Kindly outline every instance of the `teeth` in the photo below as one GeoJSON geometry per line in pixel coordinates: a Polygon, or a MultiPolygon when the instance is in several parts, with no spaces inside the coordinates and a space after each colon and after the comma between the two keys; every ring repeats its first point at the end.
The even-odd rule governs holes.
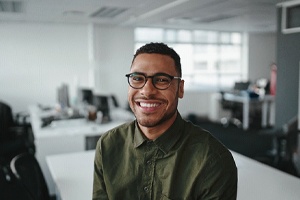
{"type": "Polygon", "coordinates": [[[140,106],[143,107],[156,107],[160,104],[150,103],[140,103],[140,106]]]}

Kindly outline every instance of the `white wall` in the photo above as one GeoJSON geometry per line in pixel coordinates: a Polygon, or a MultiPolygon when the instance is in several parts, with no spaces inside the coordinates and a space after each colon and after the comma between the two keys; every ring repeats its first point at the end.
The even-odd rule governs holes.
{"type": "MultiPolygon", "coordinates": [[[[38,103],[52,105],[56,102],[56,88],[64,82],[73,86],[75,76],[79,79],[81,85],[88,86],[88,56],[87,33],[87,29],[85,25],[64,25],[42,24],[8,24],[2,23],[0,33],[0,100],[7,102],[12,106],[14,112],[22,111],[26,110],[28,105],[38,103]]],[[[69,91],[72,92],[72,87],[69,91]]]]}
{"type": "Polygon", "coordinates": [[[127,90],[128,86],[126,77],[124,76],[130,71],[130,67],[134,52],[134,32],[132,28],[123,28],[111,27],[95,26],[94,29],[95,53],[95,57],[96,67],[95,72],[96,84],[95,93],[107,93],[116,95],[119,102],[124,109],[127,105],[127,90]]]}
{"type": "MultiPolygon", "coordinates": [[[[89,87],[93,81],[89,79],[89,70],[92,66],[95,77],[95,93],[109,93],[117,95],[122,107],[125,107],[127,103],[127,83],[124,75],[128,72],[134,52],[134,40],[133,29],[112,27],[94,26],[91,34],[90,26],[73,24],[72,25],[36,24],[1,24],[0,35],[0,99],[9,103],[13,108],[15,112],[25,110],[28,105],[36,103],[47,104],[53,105],[56,101],[56,88],[63,82],[70,84],[70,91],[74,86],[74,79],[78,78],[80,86],[89,87]]],[[[249,76],[251,80],[269,76],[269,64],[275,60],[275,53],[276,39],[274,34],[251,34],[249,37],[249,76]]],[[[210,115],[212,103],[211,98],[212,93],[205,91],[206,92],[185,91],[184,98],[179,101],[179,110],[183,116],[192,113],[204,116],[210,115]]]]}
{"type": "Polygon", "coordinates": [[[198,92],[196,91],[185,91],[184,96],[184,98],[179,100],[179,104],[178,109],[182,116],[184,117],[191,113],[203,116],[208,116],[210,111],[210,100],[212,93],[207,91],[198,92]]]}
{"type": "Polygon", "coordinates": [[[249,60],[248,64],[249,68],[249,74],[248,74],[251,81],[254,81],[260,78],[270,78],[271,68],[272,67],[270,67],[272,63],[276,63],[276,45],[277,41],[276,37],[276,33],[259,33],[261,34],[255,33],[257,34],[251,33],[253,34],[249,34],[249,54],[248,56],[249,60]]]}

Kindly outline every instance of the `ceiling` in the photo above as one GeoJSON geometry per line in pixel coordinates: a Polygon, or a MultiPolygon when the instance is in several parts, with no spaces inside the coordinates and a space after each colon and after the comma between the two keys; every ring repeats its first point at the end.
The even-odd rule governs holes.
{"type": "Polygon", "coordinates": [[[46,0],[0,0],[0,23],[7,22],[19,22],[24,23],[31,22],[54,23],[90,23],[133,27],[138,26],[196,29],[206,29],[232,31],[263,32],[276,32],[276,4],[284,1],[280,0],[143,0],[46,0]]]}

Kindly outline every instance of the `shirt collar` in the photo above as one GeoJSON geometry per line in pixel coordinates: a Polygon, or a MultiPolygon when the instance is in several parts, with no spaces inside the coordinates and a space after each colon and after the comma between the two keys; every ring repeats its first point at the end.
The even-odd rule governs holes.
{"type": "Polygon", "coordinates": [[[135,124],[134,137],[134,147],[136,148],[143,144],[146,140],[147,142],[147,139],[143,134],[139,128],[137,121],[138,120],[135,120],[135,124]]]}
{"type": "MultiPolygon", "coordinates": [[[[177,116],[174,122],[169,129],[165,132],[159,137],[153,141],[165,154],[169,152],[170,150],[176,143],[179,139],[181,135],[183,127],[184,122],[180,114],[177,111],[177,116]]],[[[142,133],[140,129],[138,127],[137,120],[136,122],[135,131],[134,136],[135,134],[134,141],[134,147],[136,148],[143,144],[147,139],[142,133]]]]}

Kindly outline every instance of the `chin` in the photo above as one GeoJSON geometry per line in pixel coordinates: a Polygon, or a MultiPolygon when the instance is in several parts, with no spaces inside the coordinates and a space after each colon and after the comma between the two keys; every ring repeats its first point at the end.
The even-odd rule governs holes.
{"type": "Polygon", "coordinates": [[[155,120],[148,119],[147,117],[145,118],[137,118],[137,122],[141,125],[145,127],[153,127],[159,124],[159,121],[155,120]]]}

